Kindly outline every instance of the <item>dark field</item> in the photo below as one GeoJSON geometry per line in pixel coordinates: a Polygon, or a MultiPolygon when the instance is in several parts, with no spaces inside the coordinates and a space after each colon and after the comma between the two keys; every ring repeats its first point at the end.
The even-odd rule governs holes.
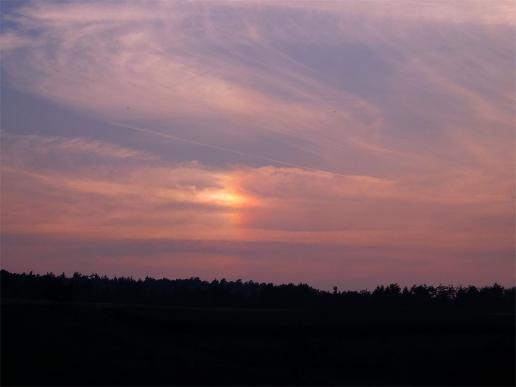
{"type": "Polygon", "coordinates": [[[140,306],[73,302],[4,300],[2,306],[2,385],[283,385],[515,385],[515,335],[513,314],[459,312],[405,313],[284,310],[212,308],[189,308],[162,306],[140,306]]]}

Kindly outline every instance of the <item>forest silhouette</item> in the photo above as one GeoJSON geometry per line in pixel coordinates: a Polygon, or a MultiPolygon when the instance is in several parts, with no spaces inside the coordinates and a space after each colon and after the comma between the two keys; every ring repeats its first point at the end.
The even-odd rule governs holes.
{"type": "Polygon", "coordinates": [[[322,291],[303,284],[274,285],[267,283],[219,280],[203,281],[198,278],[180,279],[138,279],[93,275],[17,274],[1,270],[2,321],[2,385],[490,385],[515,385],[515,288],[505,288],[497,284],[485,287],[416,285],[403,288],[396,284],[382,285],[370,291],[322,291]]]}
{"type": "Polygon", "coordinates": [[[478,288],[474,286],[458,287],[441,285],[437,286],[417,285],[402,288],[397,284],[393,284],[377,286],[374,290],[348,291],[339,292],[337,286],[330,292],[316,289],[306,284],[275,285],[271,283],[243,282],[242,280],[228,281],[224,279],[208,282],[196,278],[170,280],[166,279],[119,277],[110,278],[96,274],[84,275],[76,272],[70,277],[49,273],[41,275],[31,273],[16,274],[1,270],[2,298],[43,299],[58,301],[68,301],[179,306],[253,308],[342,308],[354,310],[422,310],[426,311],[443,310],[464,310],[513,313],[516,300],[516,287],[505,288],[497,284],[478,288]]]}

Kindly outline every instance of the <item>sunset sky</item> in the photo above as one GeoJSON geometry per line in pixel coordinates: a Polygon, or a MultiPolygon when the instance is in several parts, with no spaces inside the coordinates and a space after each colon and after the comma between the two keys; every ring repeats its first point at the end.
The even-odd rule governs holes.
{"type": "Polygon", "coordinates": [[[515,120],[515,3],[511,1],[302,1],[9,1],[1,0],[1,267],[10,271],[54,272],[182,278],[191,277],[303,283],[326,289],[336,284],[341,289],[371,288],[379,283],[515,284],[514,130],[515,120]]]}

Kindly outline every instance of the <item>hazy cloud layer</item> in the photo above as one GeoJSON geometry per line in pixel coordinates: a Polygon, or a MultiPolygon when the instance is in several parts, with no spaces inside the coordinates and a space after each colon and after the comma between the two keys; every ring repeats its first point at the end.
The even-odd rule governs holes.
{"type": "Polygon", "coordinates": [[[3,265],[16,269],[59,267],[49,262],[71,252],[76,240],[86,240],[99,251],[81,255],[81,267],[117,272],[116,257],[109,258],[108,239],[128,259],[118,264],[135,275],[181,267],[181,273],[228,273],[239,276],[295,280],[295,276],[287,275],[289,264],[303,281],[310,282],[310,273],[317,265],[317,285],[328,286],[339,279],[367,283],[395,278],[409,281],[411,269],[416,280],[462,282],[513,281],[514,256],[514,3],[501,1],[444,2],[314,1],[142,1],[34,2],[5,8],[0,42],[2,61],[2,232],[11,238],[2,255],[3,265]],[[60,238],[50,258],[38,252],[39,246],[18,248],[13,241],[25,235],[35,238],[60,238]],[[151,249],[157,240],[171,247],[175,240],[212,241],[184,251],[151,249]],[[247,243],[244,250],[214,248],[222,243],[247,243]],[[281,245],[271,258],[259,247],[270,243],[281,245]],[[398,278],[387,263],[397,258],[398,278]],[[145,241],[136,249],[133,240],[145,241]],[[295,254],[307,256],[294,262],[295,254]]]}

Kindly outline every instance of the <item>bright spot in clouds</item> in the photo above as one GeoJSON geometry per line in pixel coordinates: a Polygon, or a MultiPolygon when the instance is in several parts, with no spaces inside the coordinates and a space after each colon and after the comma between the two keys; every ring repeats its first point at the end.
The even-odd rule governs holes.
{"type": "Polygon", "coordinates": [[[211,202],[225,206],[232,207],[240,207],[246,204],[246,199],[241,195],[229,191],[223,190],[219,190],[221,191],[210,192],[202,196],[206,201],[211,202]]]}

